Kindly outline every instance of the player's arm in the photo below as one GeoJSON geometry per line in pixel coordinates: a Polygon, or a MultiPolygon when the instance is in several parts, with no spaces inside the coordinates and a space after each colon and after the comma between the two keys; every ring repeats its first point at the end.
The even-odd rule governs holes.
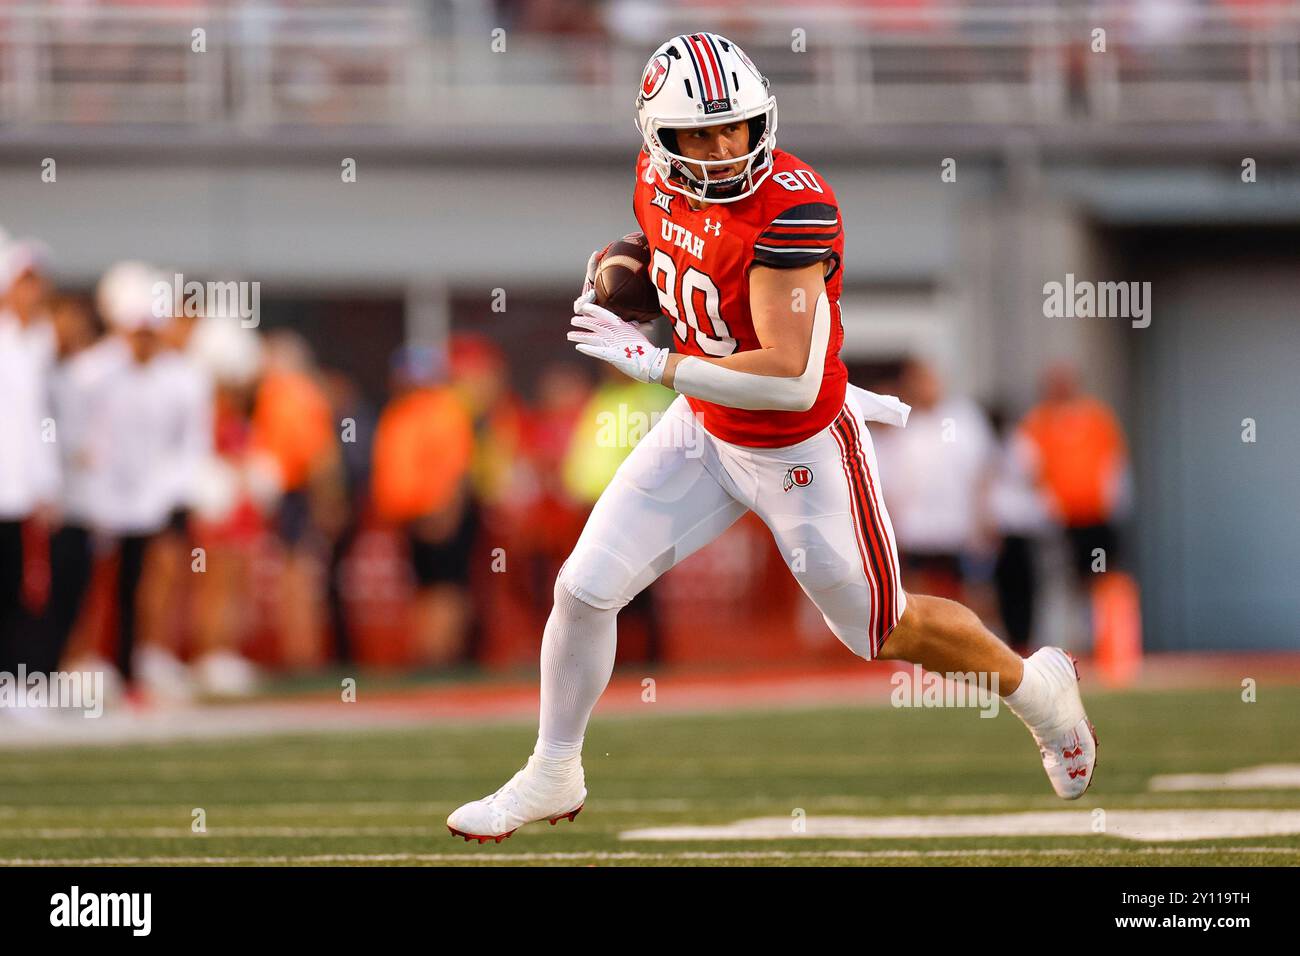
{"type": "Polygon", "coordinates": [[[673,354],[668,357],[662,382],[685,394],[737,408],[803,411],[811,408],[819,394],[830,328],[830,313],[824,282],[825,262],[817,262],[794,268],[774,268],[755,264],[749,274],[751,317],[761,347],[718,358],[673,354]]]}
{"type": "Polygon", "coordinates": [[[575,303],[574,329],[568,336],[581,352],[609,361],[632,378],[666,385],[686,395],[737,408],[753,410],[805,411],[812,407],[819,393],[831,326],[831,313],[823,279],[824,262],[790,268],[754,267],[750,275],[752,316],[760,347],[721,358],[683,356],[652,345],[636,327],[593,303],[590,293],[575,303]]]}

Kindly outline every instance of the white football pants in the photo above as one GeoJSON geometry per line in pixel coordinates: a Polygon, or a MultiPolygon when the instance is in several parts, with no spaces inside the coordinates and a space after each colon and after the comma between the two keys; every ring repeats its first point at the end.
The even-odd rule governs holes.
{"type": "Polygon", "coordinates": [[[629,454],[597,502],[574,549],[562,568],[556,586],[597,609],[619,609],[667,570],[718,536],[747,511],[752,510],[768,525],[792,574],[821,612],[830,629],[855,655],[873,660],[905,609],[894,533],[882,498],[875,452],[865,423],[868,404],[878,397],[849,386],[843,410],[831,424],[803,442],[782,448],[756,448],[725,443],[707,432],[694,417],[684,396],[679,395],[663,416],[629,454]]]}

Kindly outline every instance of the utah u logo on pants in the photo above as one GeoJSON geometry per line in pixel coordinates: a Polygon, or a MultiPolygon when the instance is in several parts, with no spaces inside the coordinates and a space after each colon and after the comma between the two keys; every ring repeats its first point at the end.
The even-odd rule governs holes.
{"type": "Polygon", "coordinates": [[[801,465],[792,467],[786,471],[783,481],[783,490],[787,492],[794,486],[805,487],[811,484],[813,479],[813,473],[811,467],[801,465]]]}

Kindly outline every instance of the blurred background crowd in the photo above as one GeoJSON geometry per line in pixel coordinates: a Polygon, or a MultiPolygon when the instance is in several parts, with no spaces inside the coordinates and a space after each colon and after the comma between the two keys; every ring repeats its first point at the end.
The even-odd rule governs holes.
{"type": "MultiPolygon", "coordinates": [[[[710,28],[735,38],[771,80],[781,108],[778,144],[812,163],[835,188],[846,226],[843,356],[855,384],[900,396],[914,407],[908,428],[873,430],[909,588],[961,597],[1016,646],[1052,643],[1103,656],[1121,678],[1146,651],[1296,648],[1294,489],[1300,434],[1286,388],[1300,345],[1294,307],[1300,288],[1300,5],[1266,0],[730,2],[452,0],[0,3],[0,445],[0,668],[98,662],[147,699],[250,694],[266,679],[338,666],[459,674],[469,669],[533,668],[555,575],[606,481],[672,393],[605,374],[572,352],[562,333],[588,252],[632,229],[633,92],[650,51],[672,33],[710,28]],[[1152,322],[1046,315],[1043,284],[1067,278],[1152,282],[1152,322]],[[175,277],[258,284],[262,302],[256,327],[221,309],[160,316],[146,291],[175,277]]],[[[695,665],[843,663],[843,651],[796,586],[761,523],[746,519],[656,583],[620,616],[620,660],[695,665]]]]}
{"type": "Polygon", "coordinates": [[[237,315],[196,308],[190,316],[157,307],[158,292],[173,276],[143,263],[126,261],[108,268],[92,296],[60,293],[50,279],[47,248],[37,240],[5,238],[0,247],[0,424],[5,452],[0,473],[3,599],[0,603],[5,671],[21,661],[34,671],[93,662],[162,696],[244,694],[255,689],[254,659],[261,665],[305,671],[332,662],[446,666],[475,660],[475,610],[504,598],[495,582],[523,582],[521,599],[545,615],[541,600],[596,497],[627,449],[597,439],[599,409],[622,403],[635,412],[667,403],[646,386],[593,381],[576,363],[542,370],[535,403],[524,403],[514,389],[505,355],[484,337],[464,333],[438,345],[407,344],[392,352],[383,391],[372,400],[347,370],[320,365],[307,338],[285,328],[264,334],[237,315]],[[473,572],[491,550],[498,573],[515,564],[525,573],[488,578],[473,572]]]}

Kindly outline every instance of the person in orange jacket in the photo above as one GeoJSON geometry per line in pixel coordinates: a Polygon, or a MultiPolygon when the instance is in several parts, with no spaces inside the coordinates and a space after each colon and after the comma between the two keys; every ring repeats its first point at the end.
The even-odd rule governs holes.
{"type": "Polygon", "coordinates": [[[1111,409],[1099,399],[1083,393],[1075,369],[1064,361],[1049,366],[1043,375],[1042,401],[1029,412],[1019,428],[1034,448],[1040,483],[1064,528],[1070,544],[1075,570],[1086,583],[1098,558],[1094,550],[1103,549],[1107,566],[1116,562],[1118,541],[1115,522],[1126,501],[1125,485],[1128,455],[1123,433],[1111,409]]]}
{"type": "Polygon", "coordinates": [[[392,370],[392,399],[380,414],[373,447],[372,494],[378,517],[404,528],[417,589],[411,612],[416,651],[425,662],[437,665],[453,664],[464,654],[470,618],[469,571],[477,521],[470,497],[470,479],[474,442],[471,418],[457,395],[443,383],[446,361],[442,352],[426,346],[408,346],[395,353],[392,370]]]}
{"type": "Polygon", "coordinates": [[[272,461],[279,480],[280,497],[271,524],[281,548],[283,562],[277,606],[280,647],[284,662],[291,667],[315,667],[323,661],[324,614],[319,572],[324,547],[317,530],[326,505],[339,482],[340,457],[330,403],[318,379],[309,347],[299,335],[281,330],[267,335],[265,370],[257,389],[251,421],[251,448],[272,461]]]}
{"type": "Polygon", "coordinates": [[[1048,366],[1043,377],[1041,402],[1028,413],[1019,430],[1033,448],[1039,482],[1053,511],[1063,525],[1076,574],[1090,601],[1093,651],[1104,679],[1119,686],[1128,683],[1137,674],[1141,657],[1141,620],[1137,582],[1123,570],[1118,524],[1130,508],[1129,455],[1123,432],[1112,410],[1102,401],[1083,392],[1075,366],[1063,361],[1048,366]]]}

